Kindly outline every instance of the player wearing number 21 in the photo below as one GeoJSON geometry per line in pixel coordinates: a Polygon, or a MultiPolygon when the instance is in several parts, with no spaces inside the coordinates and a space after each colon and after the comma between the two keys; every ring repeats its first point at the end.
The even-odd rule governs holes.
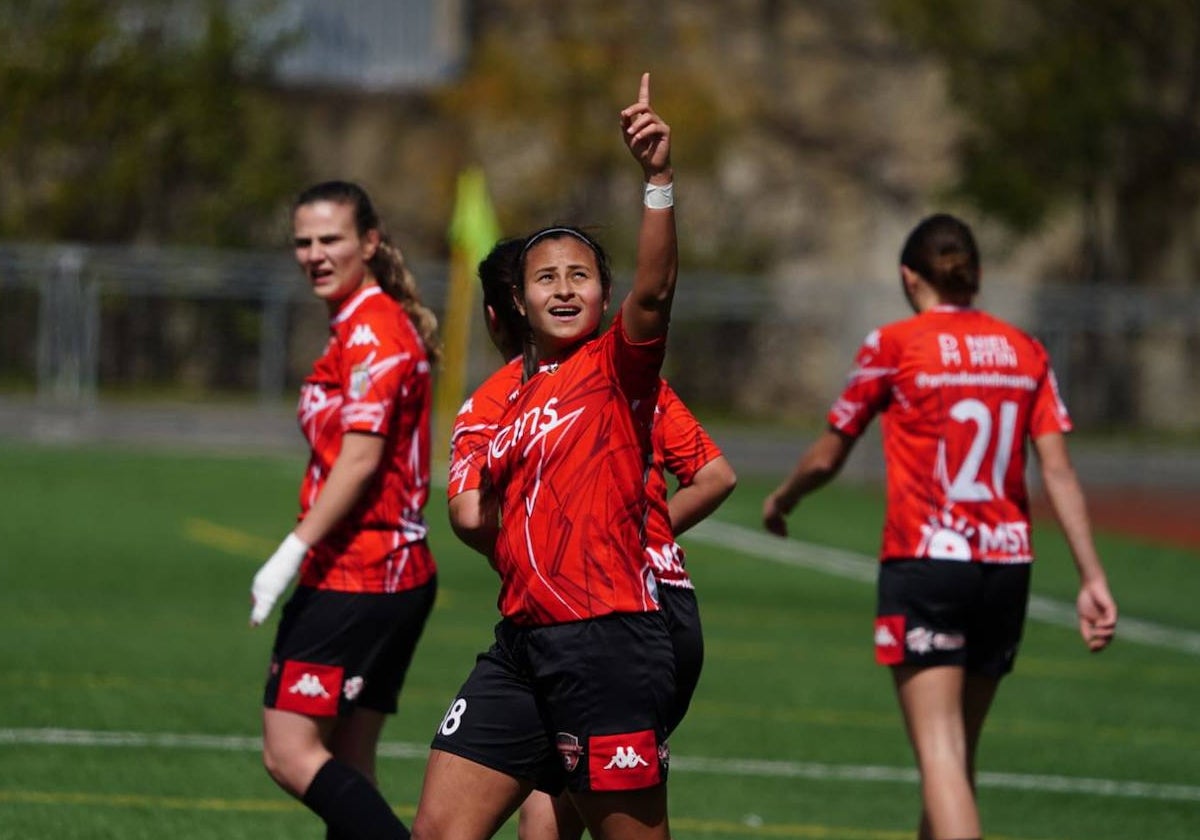
{"type": "Polygon", "coordinates": [[[770,532],[787,536],[785,518],[803,497],[836,476],[856,441],[876,414],[882,415],[887,492],[874,636],[876,660],[890,669],[922,781],[921,840],[979,838],[982,833],[974,792],[974,758],[983,723],[1001,677],[1012,669],[1024,622],[1032,559],[1028,495],[1024,477],[1027,439],[1038,456],[1043,485],[1070,547],[1081,582],[1077,605],[1080,632],[1090,651],[1102,650],[1114,636],[1118,613],[1092,540],[1084,497],[1069,458],[1064,435],[1072,427],[1043,347],[1026,333],[972,306],[980,285],[980,260],[969,226],[952,216],[940,214],[925,218],[909,235],[899,259],[902,289],[916,316],[875,329],[864,341],[845,389],[828,414],[829,428],[804,452],[790,476],[763,502],[763,523],[770,532]]]}

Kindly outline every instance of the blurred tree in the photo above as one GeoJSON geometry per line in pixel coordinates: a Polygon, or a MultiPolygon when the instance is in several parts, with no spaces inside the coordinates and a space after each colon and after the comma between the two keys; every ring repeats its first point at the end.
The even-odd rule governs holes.
{"type": "MultiPolygon", "coordinates": [[[[639,73],[651,71],[653,103],[674,127],[675,161],[688,172],[688,202],[693,235],[685,239],[685,261],[754,275],[777,270],[781,264],[841,252],[859,260],[864,250],[849,225],[834,229],[842,213],[882,215],[917,202],[923,193],[925,160],[940,157],[940,149],[919,148],[919,162],[911,164],[912,132],[898,137],[893,116],[920,118],[906,82],[919,64],[879,19],[876,0],[739,0],[676,0],[647,15],[645,2],[629,0],[564,4],[553,0],[478,0],[470,5],[473,46],[461,79],[437,98],[441,113],[454,123],[459,156],[485,165],[505,229],[519,230],[554,219],[626,222],[628,155],[614,140],[614,108],[631,100],[639,73]],[[911,97],[901,105],[891,90],[905,90],[911,97]]],[[[613,245],[618,262],[633,239],[615,230],[603,240],[613,245]]]]}
{"type": "MultiPolygon", "coordinates": [[[[730,117],[715,99],[704,75],[690,72],[685,46],[692,31],[680,23],[678,9],[663,9],[661,14],[646,15],[644,3],[545,4],[545,14],[527,0],[482,0],[473,5],[474,47],[462,78],[437,98],[440,111],[460,127],[451,134],[462,140],[461,156],[471,162],[498,157],[497,147],[520,149],[503,169],[488,171],[492,188],[507,198],[499,208],[502,223],[511,231],[529,229],[555,219],[585,224],[610,223],[624,225],[631,214],[614,208],[628,208],[628,190],[614,190],[614,185],[635,177],[627,152],[619,142],[617,109],[635,100],[641,72],[650,71],[652,104],[663,114],[669,114],[676,136],[676,160],[684,159],[693,173],[710,167],[719,147],[719,133],[730,117]]],[[[631,257],[633,239],[622,232],[602,235],[618,261],[631,257]]]]}
{"type": "MultiPolygon", "coordinates": [[[[0,123],[0,236],[28,239],[68,239],[86,242],[133,241],[245,246],[277,232],[277,216],[297,185],[300,157],[288,123],[260,87],[284,42],[257,42],[231,0],[0,0],[0,101],[5,115],[0,123]]],[[[250,4],[236,3],[240,13],[250,4]]]]}
{"type": "Polygon", "coordinates": [[[1080,272],[1086,279],[1149,282],[1174,278],[1168,262],[1171,249],[1187,243],[1200,205],[1200,19],[1195,0],[984,0],[968,4],[947,0],[883,0],[888,19],[920,50],[935,56],[945,67],[950,98],[968,118],[960,141],[961,173],[958,189],[983,210],[1024,232],[1036,226],[1062,201],[1082,204],[1085,219],[1084,258],[1080,272]]]}

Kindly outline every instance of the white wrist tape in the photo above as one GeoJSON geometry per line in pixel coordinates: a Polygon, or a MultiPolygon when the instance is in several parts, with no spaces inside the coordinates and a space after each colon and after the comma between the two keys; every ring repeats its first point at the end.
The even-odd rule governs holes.
{"type": "Polygon", "coordinates": [[[252,625],[261,624],[269,614],[274,604],[295,576],[309,549],[308,545],[293,533],[289,533],[273,554],[258,571],[253,580],[251,591],[253,603],[250,621],[252,625]]]}
{"type": "Polygon", "coordinates": [[[674,203],[673,196],[673,182],[664,185],[644,184],[644,206],[651,209],[667,209],[673,207],[674,203]]]}

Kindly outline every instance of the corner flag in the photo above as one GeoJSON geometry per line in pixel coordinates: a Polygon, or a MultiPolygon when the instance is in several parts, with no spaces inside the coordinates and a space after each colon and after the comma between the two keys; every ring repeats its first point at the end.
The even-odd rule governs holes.
{"type": "Polygon", "coordinates": [[[476,165],[461,172],[458,177],[455,204],[448,232],[450,251],[450,267],[442,334],[444,351],[442,375],[438,384],[435,408],[434,462],[439,462],[449,454],[449,432],[459,407],[465,397],[467,365],[469,356],[470,326],[477,283],[475,275],[477,266],[499,238],[500,230],[487,189],[484,172],[476,165]]]}

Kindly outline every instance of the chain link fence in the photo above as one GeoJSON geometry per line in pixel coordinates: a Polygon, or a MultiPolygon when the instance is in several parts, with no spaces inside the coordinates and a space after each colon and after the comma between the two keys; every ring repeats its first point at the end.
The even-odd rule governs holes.
{"type": "MultiPolygon", "coordinates": [[[[276,252],[56,245],[0,244],[0,286],[6,301],[0,312],[0,393],[35,395],[40,404],[79,408],[113,397],[175,398],[194,401],[230,399],[274,405],[291,400],[327,337],[325,307],[311,296],[289,254],[276,252]]],[[[666,374],[692,404],[725,417],[799,415],[819,419],[840,388],[865,329],[881,321],[877,295],[864,294],[861,284],[809,281],[810,289],[783,286],[778,279],[685,272],[675,307],[666,374]]],[[[1066,399],[1081,428],[1138,427],[1193,431],[1200,429],[1200,293],[1188,290],[1148,290],[1126,286],[1009,286],[1007,295],[994,292],[985,305],[1040,337],[1050,351],[1066,399]]],[[[473,320],[467,384],[481,382],[498,361],[478,317],[473,320]]],[[[426,303],[441,313],[448,279],[445,263],[413,263],[426,303]]],[[[888,292],[889,316],[903,316],[898,292],[888,292]]]]}

